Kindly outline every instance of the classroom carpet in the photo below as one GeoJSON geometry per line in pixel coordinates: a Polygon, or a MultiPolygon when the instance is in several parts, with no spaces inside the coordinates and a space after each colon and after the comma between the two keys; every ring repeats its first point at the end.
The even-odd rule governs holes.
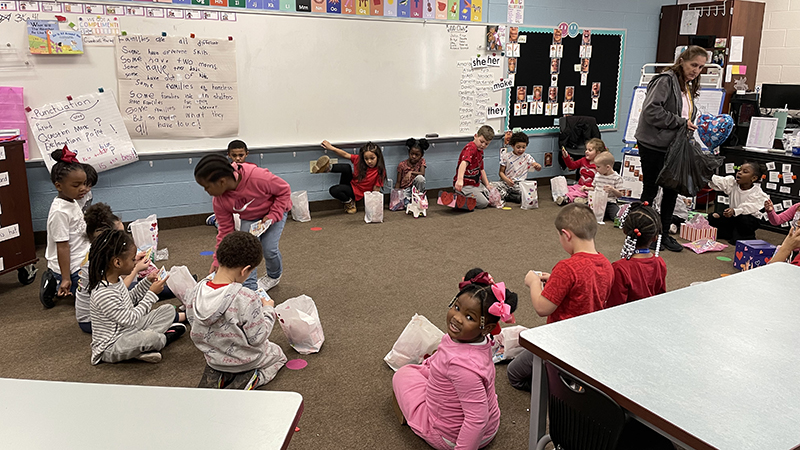
{"type": "MultiPolygon", "coordinates": [[[[414,218],[401,212],[384,211],[384,223],[365,224],[362,203],[357,214],[349,215],[338,209],[313,213],[310,223],[288,221],[280,243],[285,271],[279,285],[269,292],[278,303],[302,294],[312,296],[318,308],[326,339],[320,353],[302,356],[292,349],[277,324],[269,339],[281,346],[289,359],[303,359],[308,365],[300,370],[282,369],[274,380],[260,389],[296,391],[304,397],[304,411],[289,448],[298,449],[423,449],[430,448],[406,426],[398,425],[391,403],[391,370],[383,359],[414,313],[422,314],[443,330],[448,303],[458,291],[458,282],[470,268],[481,267],[519,295],[518,324],[533,328],[546,322],[535,313],[522,280],[529,269],[548,271],[567,254],[561,249],[553,222],[560,208],[551,201],[548,187],[539,188],[540,208],[523,211],[514,203],[509,210],[491,208],[472,212],[461,212],[437,205],[433,197],[427,217],[414,218]]],[[[39,277],[29,286],[20,286],[13,271],[0,278],[0,309],[4,323],[0,330],[0,377],[81,382],[196,387],[205,366],[203,355],[195,347],[187,334],[163,350],[163,361],[155,365],[138,361],[92,366],[90,362],[90,336],[81,332],[76,323],[73,300],[60,300],[54,308],[45,311],[38,299],[39,277]]],[[[506,378],[506,365],[496,365],[496,387],[501,413],[500,429],[489,449],[526,449],[528,444],[530,394],[511,389],[506,378]]],[[[159,248],[169,248],[169,258],[158,265],[184,265],[200,276],[207,274],[213,258],[200,252],[214,250],[216,229],[207,225],[160,231],[159,248]]],[[[730,262],[717,259],[718,255],[733,258],[734,249],[730,246],[722,252],[699,254],[662,252],[668,268],[667,288],[674,290],[736,272],[730,262]]],[[[621,231],[609,223],[598,226],[597,249],[612,261],[617,260],[624,239],[621,231]]],[[[169,426],[171,415],[180,414],[181,406],[165,401],[150,418],[143,418],[143,433],[148,426],[169,426]]],[[[782,243],[783,235],[759,229],[757,237],[776,245],[782,243]]],[[[40,271],[46,267],[43,248],[38,250],[40,271]]],[[[183,432],[206,432],[199,430],[175,430],[177,445],[183,432]]],[[[43,421],[59,420],[43,411],[43,421]]],[[[259,418],[253,416],[253,423],[241,426],[258,426],[259,418]]],[[[77,415],[86,406],[75,404],[77,415]]]]}

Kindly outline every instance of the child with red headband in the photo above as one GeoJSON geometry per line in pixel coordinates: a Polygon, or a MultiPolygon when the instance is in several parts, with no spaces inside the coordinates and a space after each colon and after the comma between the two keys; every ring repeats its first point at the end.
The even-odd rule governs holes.
{"type": "Polygon", "coordinates": [[[79,203],[89,190],[86,184],[87,176],[84,165],[78,161],[76,155],[65,147],[63,149],[52,151],[51,156],[56,162],[50,170],[50,178],[59,194],[52,202],[47,221],[47,245],[45,255],[47,262],[47,268],[41,279],[40,300],[45,308],[53,308],[55,298],[75,294],[78,284],[80,266],[89,251],[90,243],[86,233],[86,225],[83,212],[79,203]]]}
{"type": "Polygon", "coordinates": [[[459,293],[452,299],[447,315],[447,334],[443,336],[437,351],[420,365],[407,365],[399,369],[393,377],[393,388],[398,409],[413,431],[434,448],[442,450],[482,448],[490,443],[499,429],[500,414],[495,387],[495,368],[492,360],[490,335],[500,331],[499,320],[511,324],[517,304],[517,295],[506,289],[504,283],[495,283],[489,274],[477,268],[468,272],[459,286],[459,293]]]}

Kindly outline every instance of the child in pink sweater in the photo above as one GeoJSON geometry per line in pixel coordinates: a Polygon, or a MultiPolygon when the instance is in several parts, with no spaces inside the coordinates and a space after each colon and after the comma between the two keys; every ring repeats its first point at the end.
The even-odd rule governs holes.
{"type": "Polygon", "coordinates": [[[567,195],[557,197],[556,202],[560,207],[573,202],[582,203],[587,203],[588,191],[592,190],[594,178],[598,170],[593,162],[598,154],[609,151],[602,140],[597,138],[592,138],[586,144],[585,157],[581,158],[576,161],[572,160],[568,152],[562,146],[562,155],[564,162],[568,169],[573,170],[579,170],[580,177],[577,184],[569,186],[567,195]]]}
{"type": "Polygon", "coordinates": [[[772,225],[778,226],[784,223],[791,221],[791,226],[795,226],[800,216],[798,209],[800,207],[800,203],[796,203],[779,214],[775,211],[773,203],[770,199],[765,201],[764,206],[768,219],[772,225]]]}
{"type": "Polygon", "coordinates": [[[500,331],[499,320],[509,323],[513,321],[512,314],[517,305],[517,295],[505,289],[504,283],[495,284],[489,274],[479,269],[472,269],[459,286],[460,290],[451,302],[447,315],[447,334],[443,336],[437,351],[420,365],[407,365],[399,369],[393,377],[393,387],[398,407],[411,429],[434,448],[442,450],[479,449],[489,444],[499,429],[500,414],[495,387],[495,369],[492,361],[490,333],[495,334],[500,331]]]}
{"type": "MultiPolygon", "coordinates": [[[[195,179],[213,198],[212,204],[218,226],[217,248],[224,237],[235,230],[233,214],[239,213],[241,221],[241,230],[248,231],[254,223],[271,221],[268,227],[259,237],[262,247],[266,268],[266,275],[257,281],[256,270],[252,271],[249,278],[241,284],[254,291],[260,288],[266,291],[279,284],[282,273],[282,258],[279,248],[279,242],[286,220],[287,214],[292,205],[290,187],[288,183],[265,168],[252,164],[230,163],[225,156],[213,154],[204,156],[198,163],[194,172],[195,179]]],[[[219,266],[215,253],[209,274],[215,272],[219,266]]]]}

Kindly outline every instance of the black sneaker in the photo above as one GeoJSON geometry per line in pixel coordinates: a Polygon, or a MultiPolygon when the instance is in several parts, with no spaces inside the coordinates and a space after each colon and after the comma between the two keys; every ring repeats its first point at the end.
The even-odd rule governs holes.
{"type": "Polygon", "coordinates": [[[39,298],[43,306],[47,309],[49,309],[55,306],[54,299],[57,292],[59,283],[55,277],[53,272],[51,269],[47,269],[43,274],[41,278],[41,282],[39,298]]]}
{"type": "Polygon", "coordinates": [[[173,323],[171,327],[165,332],[166,338],[166,345],[168,345],[176,340],[185,333],[187,328],[184,324],[180,323],[173,323]]]}
{"type": "Polygon", "coordinates": [[[223,373],[214,369],[207,365],[202,375],[201,380],[197,387],[200,388],[205,388],[218,389],[222,387],[223,373]]]}
{"type": "Polygon", "coordinates": [[[677,242],[673,237],[665,233],[662,237],[662,247],[670,251],[675,252],[681,252],[684,247],[677,242]]]}
{"type": "Polygon", "coordinates": [[[254,369],[246,372],[231,374],[225,374],[225,383],[223,387],[224,389],[245,390],[253,390],[257,384],[259,379],[258,374],[258,370],[254,369]],[[229,376],[233,374],[233,378],[229,376]]]}

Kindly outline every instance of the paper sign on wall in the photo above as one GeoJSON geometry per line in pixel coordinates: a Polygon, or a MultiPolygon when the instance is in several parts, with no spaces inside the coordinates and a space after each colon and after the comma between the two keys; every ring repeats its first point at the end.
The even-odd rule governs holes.
{"type": "MultiPolygon", "coordinates": [[[[81,17],[79,20],[79,28],[85,45],[110,46],[114,45],[116,36],[121,35],[120,31],[119,21],[115,20],[111,17],[94,16],[85,18],[81,17]]],[[[102,8],[101,4],[98,8],[102,8]]]]}
{"type": "Polygon", "coordinates": [[[19,224],[14,224],[12,225],[0,228],[0,242],[19,237],[19,224]]]}
{"type": "Polygon", "coordinates": [[[49,153],[66,145],[69,149],[77,154],[77,159],[81,162],[91,164],[99,172],[136,161],[138,157],[113,97],[110,93],[99,93],[80,96],[64,102],[57,102],[34,108],[27,112],[28,122],[48,170],[55,164],[49,153]]]}
{"type": "Polygon", "coordinates": [[[234,40],[197,39],[158,36],[130,35],[119,37],[116,46],[117,72],[120,94],[120,106],[127,129],[135,138],[182,138],[219,137],[237,135],[239,126],[238,107],[238,91],[234,40]]]}
{"type": "Polygon", "coordinates": [[[4,172],[0,173],[0,187],[8,186],[10,184],[9,177],[9,173],[7,172],[4,172]]]}

